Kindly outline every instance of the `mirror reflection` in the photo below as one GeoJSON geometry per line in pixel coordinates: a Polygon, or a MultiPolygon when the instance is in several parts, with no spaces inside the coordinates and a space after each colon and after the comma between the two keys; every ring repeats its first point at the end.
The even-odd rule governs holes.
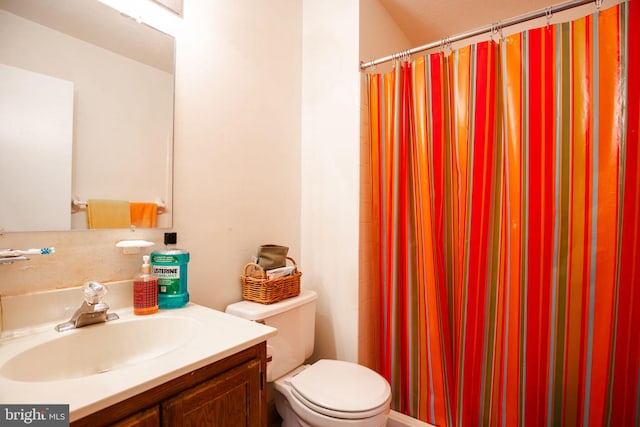
{"type": "Polygon", "coordinates": [[[77,229],[122,227],[123,206],[130,206],[134,226],[171,228],[174,69],[175,43],[172,37],[138,22],[95,0],[0,0],[0,201],[0,229],[4,231],[55,231],[77,229]],[[113,215],[118,216],[118,221],[110,221],[113,215]]]}

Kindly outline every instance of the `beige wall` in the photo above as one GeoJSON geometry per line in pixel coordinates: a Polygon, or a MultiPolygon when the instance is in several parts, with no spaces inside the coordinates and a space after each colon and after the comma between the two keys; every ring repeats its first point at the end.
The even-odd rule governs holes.
{"type": "Polygon", "coordinates": [[[315,358],[335,358],[351,361],[357,361],[358,332],[357,327],[358,305],[358,214],[359,113],[358,26],[359,2],[355,0],[303,0],[302,161],[302,239],[304,284],[318,292],[315,358]]]}
{"type": "MultiPolygon", "coordinates": [[[[402,51],[414,47],[409,39],[378,0],[360,0],[360,25],[359,38],[360,58],[362,62],[366,62],[402,51]]],[[[389,63],[366,71],[379,73],[391,70],[391,64],[389,63]]]]}
{"type": "Polygon", "coordinates": [[[239,274],[261,243],[274,243],[290,246],[289,254],[300,263],[300,143],[301,5],[296,0],[275,0],[270,2],[190,0],[184,4],[184,26],[177,45],[175,152],[175,204],[174,227],[178,232],[178,246],[190,250],[189,279],[192,301],[221,310],[229,303],[241,300],[239,274]]]}

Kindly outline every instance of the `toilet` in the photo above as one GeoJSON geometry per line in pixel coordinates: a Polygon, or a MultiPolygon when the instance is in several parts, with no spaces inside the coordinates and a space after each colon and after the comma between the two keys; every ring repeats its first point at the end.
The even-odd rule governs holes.
{"type": "Polygon", "coordinates": [[[245,301],[232,304],[226,307],[226,313],[250,320],[260,322],[278,329],[278,334],[267,341],[267,382],[273,383],[275,407],[283,420],[282,427],[324,427],[339,426],[362,427],[385,427],[390,410],[391,390],[387,381],[373,370],[351,362],[323,359],[307,366],[302,363],[312,355],[314,345],[316,293],[309,290],[302,290],[298,296],[268,305],[245,301]]]}

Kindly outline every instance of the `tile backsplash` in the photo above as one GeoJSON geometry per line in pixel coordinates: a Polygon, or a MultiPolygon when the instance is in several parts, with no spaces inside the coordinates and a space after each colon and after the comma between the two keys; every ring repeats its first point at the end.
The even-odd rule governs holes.
{"type": "Polygon", "coordinates": [[[104,282],[132,279],[140,270],[143,255],[163,247],[163,237],[166,230],[152,229],[138,229],[134,232],[126,228],[116,230],[106,230],[50,232],[8,233],[0,234],[0,248],[23,249],[30,248],[55,247],[55,253],[47,255],[37,255],[29,256],[29,260],[0,265],[0,296],[17,295],[39,291],[79,286],[88,281],[94,280],[104,282]],[[153,247],[141,249],[140,253],[124,255],[122,250],[114,245],[119,241],[126,239],[144,239],[155,243],[153,247]]]}
{"type": "MultiPolygon", "coordinates": [[[[82,304],[84,297],[81,285],[69,288],[41,291],[12,296],[0,296],[0,303],[2,319],[2,337],[17,334],[22,330],[53,322],[62,322],[68,320],[82,304]]],[[[109,312],[125,308],[130,308],[133,303],[133,285],[131,280],[107,283],[103,283],[108,289],[103,301],[109,305],[109,312]]]]}

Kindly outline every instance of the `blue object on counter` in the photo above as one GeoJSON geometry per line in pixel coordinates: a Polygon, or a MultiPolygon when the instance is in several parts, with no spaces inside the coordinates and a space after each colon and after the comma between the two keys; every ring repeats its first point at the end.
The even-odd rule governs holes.
{"type": "MultiPolygon", "coordinates": [[[[188,284],[188,264],[190,257],[189,252],[179,249],[168,248],[167,250],[155,251],[151,253],[152,272],[158,277],[158,304],[160,309],[168,309],[184,307],[189,301],[188,284]]],[[[165,244],[175,243],[175,233],[165,233],[165,244]]]]}

